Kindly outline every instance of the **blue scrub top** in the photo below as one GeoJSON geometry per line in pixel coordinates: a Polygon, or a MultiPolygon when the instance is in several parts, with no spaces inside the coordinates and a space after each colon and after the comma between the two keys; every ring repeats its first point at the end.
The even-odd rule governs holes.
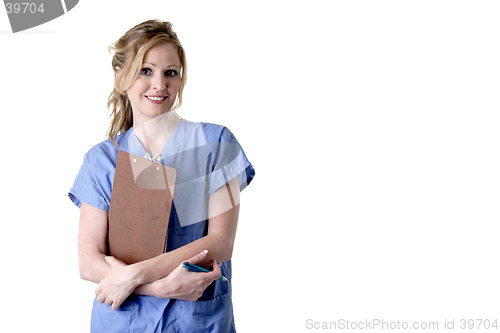
{"type": "MultiPolygon", "coordinates": [[[[162,163],[175,168],[178,171],[168,232],[167,252],[187,244],[206,235],[208,226],[205,210],[200,208],[200,202],[208,202],[208,196],[231,179],[238,177],[241,191],[253,180],[255,171],[233,134],[225,127],[213,124],[190,122],[182,119],[170,136],[162,153],[162,163]]],[[[231,295],[231,261],[221,263],[222,274],[228,278],[229,282],[215,281],[208,287],[198,301],[193,302],[132,294],[117,311],[113,311],[110,306],[94,301],[92,312],[91,332],[235,332],[231,295]]],[[[109,139],[90,149],[84,158],[83,164],[69,193],[70,198],[79,208],[82,201],[92,206],[108,211],[110,202],[118,151],[122,150],[138,156],[144,156],[146,152],[131,129],[116,137],[119,148],[109,139]]]]}

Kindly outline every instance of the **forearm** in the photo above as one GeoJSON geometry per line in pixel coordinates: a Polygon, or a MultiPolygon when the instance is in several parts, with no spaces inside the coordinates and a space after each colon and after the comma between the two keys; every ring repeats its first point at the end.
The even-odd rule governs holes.
{"type": "Polygon", "coordinates": [[[84,254],[79,254],[79,269],[80,275],[82,279],[98,283],[109,273],[110,267],[104,259],[105,255],[95,252],[94,253],[84,254]]]}
{"type": "Polygon", "coordinates": [[[156,281],[138,286],[134,291],[135,294],[151,296],[154,296],[164,298],[170,298],[169,295],[160,295],[161,289],[161,287],[160,280],[156,280],[156,281]]]}
{"type": "MultiPolygon", "coordinates": [[[[211,221],[215,224],[217,219],[226,219],[232,221],[230,227],[218,228],[209,228],[209,232],[206,236],[170,252],[162,254],[154,258],[130,265],[139,284],[147,284],[167,276],[171,272],[183,261],[205,250],[209,251],[200,265],[203,266],[209,266],[214,259],[218,262],[223,262],[231,259],[234,241],[235,232],[239,210],[239,205],[232,209],[216,217],[211,221]]],[[[80,274],[83,279],[99,283],[110,271],[110,267],[104,259],[105,255],[95,250],[86,249],[85,244],[80,244],[79,262],[80,270],[80,274]]],[[[148,295],[154,292],[148,287],[140,290],[148,295]]]]}
{"type": "Polygon", "coordinates": [[[139,284],[146,284],[163,278],[169,274],[183,261],[188,259],[204,250],[209,251],[199,266],[209,266],[214,259],[217,262],[222,262],[231,259],[238,220],[240,205],[239,204],[218,215],[209,219],[208,235],[170,252],[164,253],[154,258],[142,261],[134,264],[134,271],[137,273],[139,284]]]}
{"type": "Polygon", "coordinates": [[[199,265],[201,266],[208,267],[214,259],[218,262],[228,261],[231,258],[233,245],[233,240],[224,239],[222,235],[209,233],[208,235],[179,248],[170,252],[165,253],[151,259],[134,264],[142,285],[161,279],[171,273],[181,262],[190,258],[204,250],[208,251],[207,255],[199,265]]]}
{"type": "MultiPolygon", "coordinates": [[[[212,244],[218,242],[212,237],[207,236],[171,252],[165,253],[157,257],[128,266],[134,269],[137,277],[141,282],[142,286],[140,286],[136,293],[155,296],[157,292],[152,283],[166,276],[178,266],[183,261],[206,249],[210,252],[210,258],[207,253],[206,259],[199,265],[207,266],[211,263],[213,255],[221,252],[219,245],[212,246],[212,244]]],[[[111,269],[109,265],[105,260],[105,255],[98,253],[92,253],[90,254],[80,255],[79,264],[80,275],[82,279],[98,283],[107,276],[111,269]]]]}
{"type": "MultiPolygon", "coordinates": [[[[162,298],[171,298],[191,301],[195,301],[199,299],[207,287],[214,281],[221,277],[221,272],[220,265],[213,260],[210,266],[210,272],[203,274],[192,272],[186,269],[180,264],[166,277],[144,285],[137,287],[134,292],[139,294],[156,296],[162,298]]],[[[187,260],[194,265],[200,265],[205,260],[207,253],[203,251],[190,258],[187,260]]]]}
{"type": "MultiPolygon", "coordinates": [[[[136,287],[148,284],[168,276],[182,261],[187,260],[204,250],[209,251],[197,265],[209,267],[214,259],[217,263],[231,259],[239,212],[239,194],[238,179],[234,178],[211,195],[209,203],[209,209],[210,215],[207,235],[175,250],[160,255],[156,257],[127,266],[127,275],[136,287]]],[[[99,283],[104,278],[108,275],[111,269],[104,259],[106,229],[107,225],[107,213],[96,209],[90,209],[86,206],[82,221],[87,223],[81,223],[79,240],[81,272],[82,278],[99,283]],[[96,223],[89,223],[96,220],[100,221],[99,228],[96,233],[96,223]],[[93,218],[87,218],[88,212],[99,215],[93,218]]],[[[149,294],[154,293],[150,286],[145,286],[137,292],[149,294]]]]}
{"type": "Polygon", "coordinates": [[[170,289],[162,278],[168,275],[183,261],[194,256],[192,253],[197,254],[207,249],[207,253],[198,265],[208,267],[214,259],[218,262],[228,261],[231,257],[232,251],[232,243],[230,249],[226,242],[217,239],[217,236],[211,235],[207,236],[171,252],[163,254],[146,262],[143,262],[137,267],[149,273],[142,278],[146,281],[146,279],[152,279],[155,281],[139,285],[133,292],[137,294],[168,298],[172,297],[169,292],[170,289]]]}

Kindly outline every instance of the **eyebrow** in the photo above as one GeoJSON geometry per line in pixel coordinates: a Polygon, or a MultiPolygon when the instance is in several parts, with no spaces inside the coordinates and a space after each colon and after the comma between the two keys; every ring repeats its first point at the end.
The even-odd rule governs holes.
{"type": "MultiPolygon", "coordinates": [[[[174,64],[170,64],[172,65],[168,65],[167,68],[170,67],[175,67],[180,69],[180,67],[174,64]]],[[[143,62],[143,64],[148,64],[154,66],[152,67],[156,67],[157,66],[153,63],[147,62],[143,62]]]]}

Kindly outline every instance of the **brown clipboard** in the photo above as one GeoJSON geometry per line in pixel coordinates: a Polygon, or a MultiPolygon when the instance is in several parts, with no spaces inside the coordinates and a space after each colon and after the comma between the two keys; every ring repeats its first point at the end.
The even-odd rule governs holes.
{"type": "Polygon", "coordinates": [[[108,228],[107,241],[108,253],[127,264],[131,264],[158,256],[165,251],[168,232],[168,227],[177,173],[175,169],[161,164],[162,163],[135,156],[123,151],[119,151],[117,160],[108,216],[108,228]]]}

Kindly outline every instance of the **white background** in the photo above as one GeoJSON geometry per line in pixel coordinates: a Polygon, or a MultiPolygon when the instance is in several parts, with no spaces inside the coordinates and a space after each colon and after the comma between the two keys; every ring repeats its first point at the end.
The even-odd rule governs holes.
{"type": "Polygon", "coordinates": [[[499,132],[500,50],[500,3],[494,1],[104,1],[83,0],[66,15],[22,33],[11,34],[6,12],[0,9],[0,85],[2,200],[1,254],[2,325],[11,331],[88,332],[94,285],[78,278],[76,242],[79,211],[66,197],[88,149],[104,139],[109,121],[106,105],[113,78],[107,47],[135,24],[154,17],[172,22],[186,50],[189,70],[184,104],[178,113],[187,120],[219,123],[232,129],[257,171],[254,181],[243,193],[239,227],[234,255],[234,307],[238,332],[309,332],[306,322],[357,321],[375,318],[391,321],[439,321],[466,318],[500,319],[499,218],[500,183],[499,132]]]}

